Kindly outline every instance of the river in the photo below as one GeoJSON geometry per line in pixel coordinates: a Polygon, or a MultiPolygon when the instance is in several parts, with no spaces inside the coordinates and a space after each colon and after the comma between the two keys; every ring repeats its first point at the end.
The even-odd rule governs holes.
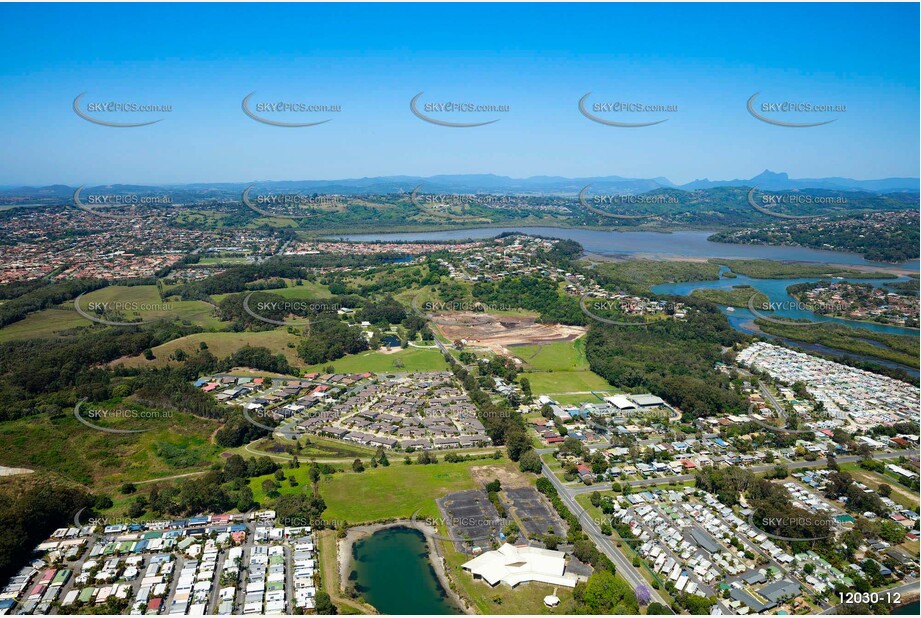
{"type": "Polygon", "coordinates": [[[353,544],[353,570],[350,577],[365,600],[384,614],[443,615],[460,613],[448,597],[429,561],[427,544],[424,535],[417,530],[404,527],[383,529],[353,544]]]}
{"type": "Polygon", "coordinates": [[[717,243],[706,240],[714,231],[679,231],[668,233],[641,231],[611,231],[569,228],[541,227],[490,227],[472,229],[409,233],[364,234],[335,236],[346,240],[391,242],[436,241],[491,238],[502,233],[515,232],[573,240],[580,243],[587,252],[615,256],[633,256],[671,258],[697,258],[763,259],[812,262],[866,266],[891,269],[895,267],[918,271],[919,265],[918,260],[897,264],[887,264],[868,261],[858,254],[797,247],[786,247],[717,243]]]}

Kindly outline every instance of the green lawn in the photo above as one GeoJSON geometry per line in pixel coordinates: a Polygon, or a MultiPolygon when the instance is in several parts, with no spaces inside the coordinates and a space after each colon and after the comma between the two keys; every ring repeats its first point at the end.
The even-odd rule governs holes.
{"type": "Polygon", "coordinates": [[[209,351],[218,358],[223,358],[245,346],[264,347],[275,353],[281,353],[295,366],[303,362],[297,357],[296,348],[299,338],[295,335],[289,334],[286,329],[281,328],[277,330],[258,332],[222,332],[200,333],[179,338],[153,348],[155,359],[151,361],[146,360],[142,355],[123,359],[114,362],[130,367],[163,366],[169,363],[169,356],[175,351],[180,348],[189,353],[197,351],[201,342],[205,342],[209,351]],[[288,347],[289,342],[293,347],[288,347]]]}
{"type": "Polygon", "coordinates": [[[561,341],[539,345],[515,346],[511,348],[512,352],[535,371],[582,371],[590,369],[585,354],[583,337],[572,341],[561,341]]]}
{"type": "Polygon", "coordinates": [[[336,360],[306,367],[304,372],[325,372],[325,367],[332,364],[336,373],[353,373],[369,371],[377,373],[397,372],[401,373],[417,371],[442,371],[446,369],[447,365],[439,349],[415,348],[410,347],[393,352],[369,351],[343,357],[336,360]],[[400,368],[393,363],[398,360],[404,365],[400,368]]]}
{"type": "MultiPolygon", "coordinates": [[[[417,464],[405,465],[401,454],[391,452],[388,456],[392,465],[388,467],[368,468],[362,473],[347,471],[324,477],[320,482],[320,493],[327,505],[323,518],[329,520],[345,521],[354,524],[392,518],[409,518],[418,511],[418,518],[439,518],[436,499],[453,492],[477,488],[469,470],[471,466],[499,465],[508,460],[479,459],[465,462],[422,465],[417,464]]],[[[299,483],[299,487],[290,487],[288,481],[281,482],[280,493],[291,493],[309,489],[306,464],[296,469],[285,469],[285,474],[294,476],[299,483]]],[[[261,502],[266,498],[261,485],[270,475],[249,480],[256,501],[261,502]]]]}
{"type": "Polygon", "coordinates": [[[550,396],[577,393],[585,393],[586,400],[591,400],[590,391],[610,391],[615,390],[606,380],[594,373],[586,370],[581,371],[527,372],[521,375],[530,381],[532,391],[535,396],[546,394],[550,396]]]}

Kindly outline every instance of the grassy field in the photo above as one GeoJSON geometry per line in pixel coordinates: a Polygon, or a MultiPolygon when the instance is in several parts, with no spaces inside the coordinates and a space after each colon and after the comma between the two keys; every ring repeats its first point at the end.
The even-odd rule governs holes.
{"type": "Polygon", "coordinates": [[[446,369],[447,365],[440,351],[436,349],[405,348],[394,352],[368,351],[352,355],[348,355],[336,360],[306,367],[305,372],[317,371],[322,373],[328,365],[333,365],[337,373],[346,373],[371,371],[377,373],[397,372],[401,373],[417,371],[441,371],[446,369]],[[403,363],[403,367],[398,367],[393,364],[398,359],[403,363]]]}
{"type": "Polygon", "coordinates": [[[142,355],[118,360],[114,362],[130,367],[161,366],[169,364],[169,356],[178,349],[182,349],[188,353],[193,353],[199,349],[200,342],[205,342],[209,351],[218,358],[223,358],[245,346],[264,347],[275,353],[282,353],[292,364],[297,365],[302,362],[296,355],[297,336],[290,334],[284,329],[259,332],[224,332],[202,333],[182,337],[153,348],[154,360],[148,361],[142,355]],[[287,347],[289,343],[295,347],[287,347]]]}
{"type": "Polygon", "coordinates": [[[220,328],[222,324],[219,320],[211,315],[213,308],[207,303],[200,301],[183,301],[173,300],[161,301],[157,287],[153,285],[144,286],[109,286],[89,293],[82,297],[80,303],[84,311],[91,314],[90,303],[135,303],[144,307],[139,311],[126,310],[122,312],[124,322],[139,318],[146,321],[161,319],[176,319],[185,320],[208,329],[220,328]]]}
{"type": "Polygon", "coordinates": [[[0,329],[0,343],[8,341],[33,338],[49,338],[67,330],[89,326],[92,324],[73,310],[72,303],[32,313],[23,319],[8,325],[0,329]]]}
{"type": "MultiPolygon", "coordinates": [[[[420,464],[405,465],[401,454],[388,454],[391,463],[389,467],[367,468],[363,473],[343,472],[325,477],[319,483],[320,493],[327,505],[323,518],[329,520],[346,521],[350,524],[369,522],[392,518],[409,518],[418,511],[417,518],[439,517],[435,499],[452,492],[476,488],[476,483],[470,473],[471,466],[499,465],[508,460],[482,459],[457,463],[420,464]]],[[[306,465],[296,469],[285,469],[285,474],[294,476],[300,486],[290,487],[288,481],[281,482],[280,493],[295,493],[309,487],[306,465]]],[[[265,476],[249,480],[256,500],[262,502],[265,498],[261,483],[272,476],[265,476]]]]}
{"type": "MultiPolygon", "coordinates": [[[[93,429],[82,424],[75,418],[71,408],[53,417],[42,415],[0,424],[0,442],[5,446],[0,453],[0,465],[54,471],[74,481],[95,488],[117,487],[121,483],[181,474],[204,469],[217,460],[222,449],[210,443],[210,436],[220,425],[219,421],[202,419],[174,411],[170,417],[105,419],[93,422],[101,426],[123,429],[145,429],[145,433],[129,434],[114,434],[93,429]]],[[[107,405],[85,404],[81,409],[86,417],[89,410],[96,408],[112,409],[143,408],[123,403],[107,405]]]]}
{"type": "MultiPolygon", "coordinates": [[[[329,298],[331,294],[327,286],[317,283],[302,280],[302,285],[296,286],[293,279],[285,279],[288,287],[284,288],[265,290],[266,293],[274,294],[286,298],[295,299],[329,298]]],[[[233,294],[216,294],[211,296],[212,301],[217,305],[225,298],[233,294]]]]}
{"type": "Polygon", "coordinates": [[[532,391],[535,396],[546,394],[550,396],[568,394],[584,394],[589,401],[591,397],[590,391],[610,391],[615,390],[605,379],[590,371],[555,371],[553,372],[529,372],[521,374],[530,381],[532,391]]]}
{"type": "MultiPolygon", "coordinates": [[[[298,441],[302,447],[297,453],[298,460],[303,463],[312,460],[322,461],[327,460],[340,460],[357,457],[369,458],[375,453],[375,449],[315,436],[309,436],[310,444],[305,444],[304,437],[298,441]]],[[[293,441],[266,438],[240,447],[225,449],[229,453],[238,454],[245,458],[267,456],[282,462],[292,461],[293,457],[284,450],[286,446],[293,444],[293,441]]]]}
{"type": "Polygon", "coordinates": [[[585,401],[596,401],[590,391],[615,391],[608,382],[590,370],[584,348],[584,339],[580,338],[572,341],[562,341],[538,345],[516,346],[512,348],[513,353],[524,362],[527,369],[520,375],[530,381],[532,392],[535,396],[547,395],[552,397],[562,404],[575,404],[585,401]]]}
{"type": "Polygon", "coordinates": [[[585,354],[584,339],[580,338],[572,341],[561,341],[539,345],[514,346],[510,349],[517,356],[531,369],[535,371],[579,371],[588,370],[589,366],[585,354]]]}
{"type": "Polygon", "coordinates": [[[891,499],[905,507],[913,510],[917,510],[919,505],[919,500],[917,492],[913,492],[900,484],[892,477],[863,469],[856,463],[848,463],[840,465],[841,470],[847,472],[855,479],[865,484],[875,490],[877,490],[880,484],[888,484],[892,489],[891,499]]]}

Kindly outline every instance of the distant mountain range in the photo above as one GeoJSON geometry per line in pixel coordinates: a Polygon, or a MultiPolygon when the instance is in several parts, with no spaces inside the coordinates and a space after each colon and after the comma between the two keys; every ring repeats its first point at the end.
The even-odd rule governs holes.
{"type": "MultiPolygon", "coordinates": [[[[864,180],[837,177],[794,179],[787,174],[767,170],[750,179],[721,180],[700,179],[679,186],[663,177],[645,179],[610,176],[571,178],[556,176],[537,176],[520,179],[489,174],[441,175],[427,177],[413,176],[391,176],[333,180],[257,181],[234,183],[196,183],[180,185],[116,185],[91,187],[94,192],[107,191],[114,193],[147,193],[159,190],[177,190],[203,197],[223,197],[242,192],[248,185],[255,184],[260,191],[348,194],[387,194],[411,191],[419,185],[424,193],[491,193],[547,195],[575,195],[587,185],[592,185],[591,193],[609,192],[637,194],[659,189],[698,190],[732,186],[751,187],[772,191],[816,189],[878,193],[920,192],[921,182],[918,178],[891,178],[864,180]]],[[[52,185],[41,187],[0,187],[0,196],[34,197],[47,199],[70,198],[75,188],[64,185],[52,185]]]]}

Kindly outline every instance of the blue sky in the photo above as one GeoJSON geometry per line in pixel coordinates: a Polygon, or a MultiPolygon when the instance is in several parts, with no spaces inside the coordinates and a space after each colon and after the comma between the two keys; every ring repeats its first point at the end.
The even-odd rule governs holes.
{"type": "MultiPolygon", "coordinates": [[[[0,5],[0,120],[4,144],[0,152],[0,184],[173,183],[476,173],[510,175],[665,177],[680,184],[697,178],[748,178],[767,168],[800,177],[839,176],[870,178],[919,175],[918,4],[820,4],[692,4],[240,5],[0,5]],[[76,117],[70,105],[82,91],[88,101],[119,101],[173,105],[156,126],[123,129],[99,126],[76,117]],[[500,122],[477,128],[447,128],[423,122],[410,113],[409,100],[422,90],[426,100],[509,105],[509,113],[476,115],[476,120],[501,117],[500,122]],[[775,116],[794,121],[837,118],[833,124],[797,130],[756,121],[745,109],[746,99],[759,90],[763,101],[804,101],[847,106],[846,113],[775,116]],[[254,101],[285,101],[341,105],[341,113],[263,115],[285,121],[335,119],[316,128],[280,128],[257,123],[241,113],[241,99],[256,90],[254,101]],[[678,106],[678,112],[665,114],[610,114],[607,118],[631,122],[669,118],[667,123],[645,128],[613,128],[589,121],[577,111],[578,99],[591,90],[593,101],[624,101],[678,106]]],[[[135,115],[101,116],[109,120],[134,121],[135,115]]],[[[470,122],[466,113],[441,118],[470,122]]]]}

